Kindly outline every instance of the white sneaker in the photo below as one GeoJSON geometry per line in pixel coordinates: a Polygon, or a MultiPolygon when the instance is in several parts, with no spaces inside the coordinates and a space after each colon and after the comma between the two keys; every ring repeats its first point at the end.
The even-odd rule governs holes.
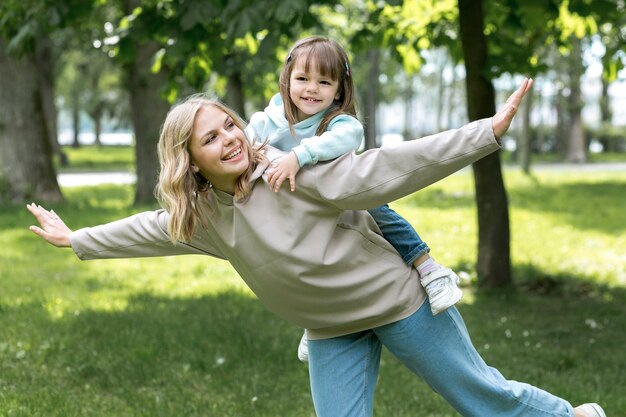
{"type": "Polygon", "coordinates": [[[595,403],[585,403],[575,408],[576,411],[580,411],[584,413],[588,417],[606,417],[605,413],[601,406],[595,403]]]}
{"type": "Polygon", "coordinates": [[[445,268],[433,271],[419,279],[428,296],[431,307],[432,314],[436,315],[450,307],[459,301],[462,297],[462,292],[457,285],[460,281],[459,277],[449,268],[445,268]]]}
{"type": "Polygon", "coordinates": [[[303,334],[298,347],[297,355],[299,360],[304,363],[308,363],[308,339],[306,329],[304,333],[305,334],[303,334]]]}

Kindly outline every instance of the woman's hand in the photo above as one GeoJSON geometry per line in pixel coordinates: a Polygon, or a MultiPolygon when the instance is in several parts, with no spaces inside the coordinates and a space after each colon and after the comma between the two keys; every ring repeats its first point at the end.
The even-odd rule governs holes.
{"type": "Polygon", "coordinates": [[[280,158],[275,162],[273,163],[268,171],[268,179],[271,189],[278,192],[283,182],[288,179],[290,183],[290,187],[291,191],[295,191],[295,177],[300,168],[299,162],[295,153],[291,151],[290,153],[280,158]]]}
{"type": "Polygon", "coordinates": [[[533,80],[526,77],[520,86],[507,100],[505,104],[492,118],[492,124],[494,135],[499,139],[505,134],[509,127],[525,94],[529,91],[533,84],[533,80]]]}
{"type": "Polygon", "coordinates": [[[28,228],[33,232],[51,244],[58,247],[70,247],[70,235],[72,232],[52,209],[50,212],[39,205],[33,203],[27,204],[27,208],[35,217],[39,223],[40,227],[32,225],[28,228]]]}

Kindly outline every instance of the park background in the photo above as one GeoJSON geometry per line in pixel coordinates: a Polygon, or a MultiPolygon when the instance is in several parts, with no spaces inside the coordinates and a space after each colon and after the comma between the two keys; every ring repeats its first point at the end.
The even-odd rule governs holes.
{"type": "MultiPolygon", "coordinates": [[[[313,416],[306,368],[294,355],[302,331],[268,314],[225,262],[197,257],[80,262],[70,250],[55,250],[27,231],[33,221],[23,204],[34,200],[56,210],[72,228],[88,226],[157,207],[153,194],[158,168],[156,154],[159,127],[172,103],[200,90],[231,105],[246,119],[277,91],[277,75],[291,44],[300,37],[318,33],[335,38],[349,51],[358,96],[359,116],[366,128],[363,149],[422,136],[492,115],[525,75],[536,81],[505,139],[505,149],[420,192],[393,203],[429,243],[437,260],[460,273],[465,295],[459,307],[480,353],[508,377],[538,385],[574,403],[599,401],[611,417],[626,416],[626,307],[626,167],[626,13],[624,0],[343,1],[89,0],[4,0],[0,5],[0,238],[4,244],[0,262],[0,416],[313,416]]],[[[375,416],[454,416],[456,412],[385,352],[376,399],[375,416]]]]}

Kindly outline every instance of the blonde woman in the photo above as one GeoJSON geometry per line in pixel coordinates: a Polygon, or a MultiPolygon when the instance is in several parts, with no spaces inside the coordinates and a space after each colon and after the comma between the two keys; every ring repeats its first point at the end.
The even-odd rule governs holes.
{"type": "Polygon", "coordinates": [[[473,346],[461,317],[455,306],[433,317],[415,269],[407,265],[379,232],[366,209],[397,199],[424,187],[500,148],[498,140],[507,130],[518,106],[532,82],[526,80],[495,117],[474,122],[464,127],[400,145],[343,157],[300,170],[297,190],[275,193],[269,185],[265,169],[283,154],[270,147],[251,147],[236,114],[219,103],[195,97],[173,108],[164,123],[159,144],[161,171],[158,193],[164,208],[99,226],[71,231],[56,214],[32,203],[28,207],[41,226],[31,226],[32,231],[55,246],[71,247],[80,259],[145,257],[184,254],[202,254],[227,259],[268,309],[309,332],[309,373],[315,409],[318,417],[371,416],[382,346],[386,347],[464,416],[515,416],[606,417],[598,404],[585,404],[574,409],[567,401],[530,385],[505,379],[497,370],[487,366],[473,346]]]}

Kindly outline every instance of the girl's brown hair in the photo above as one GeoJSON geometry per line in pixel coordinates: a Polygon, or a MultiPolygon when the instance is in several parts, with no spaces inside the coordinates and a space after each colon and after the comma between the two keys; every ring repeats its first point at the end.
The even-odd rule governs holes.
{"type": "Polygon", "coordinates": [[[327,129],[328,125],[333,118],[341,114],[347,114],[356,118],[356,110],[354,86],[352,78],[351,68],[348,57],[343,48],[336,41],[320,36],[311,36],[298,41],[290,50],[280,75],[280,92],[283,99],[285,114],[293,135],[293,125],[297,123],[297,108],[290,98],[290,78],[296,62],[301,58],[304,65],[304,69],[308,72],[312,65],[323,76],[338,82],[339,86],[338,91],[339,97],[321,121],[316,133],[320,135],[327,129]]]}
{"type": "MultiPolygon", "coordinates": [[[[158,146],[158,153],[160,164],[159,181],[156,190],[156,194],[162,206],[170,215],[168,230],[172,242],[189,242],[193,235],[197,224],[207,228],[207,218],[206,205],[199,202],[200,197],[206,197],[211,186],[206,179],[198,173],[194,173],[191,168],[191,158],[189,147],[193,132],[193,125],[197,113],[203,106],[214,106],[230,116],[237,127],[244,132],[245,124],[238,114],[220,102],[209,99],[200,94],[191,96],[171,109],[162,125],[158,146]]],[[[237,180],[235,190],[235,199],[242,200],[247,198],[251,191],[250,176],[259,162],[264,160],[262,147],[252,146],[247,140],[243,144],[244,152],[248,153],[249,166],[246,170],[237,180]]]]}

